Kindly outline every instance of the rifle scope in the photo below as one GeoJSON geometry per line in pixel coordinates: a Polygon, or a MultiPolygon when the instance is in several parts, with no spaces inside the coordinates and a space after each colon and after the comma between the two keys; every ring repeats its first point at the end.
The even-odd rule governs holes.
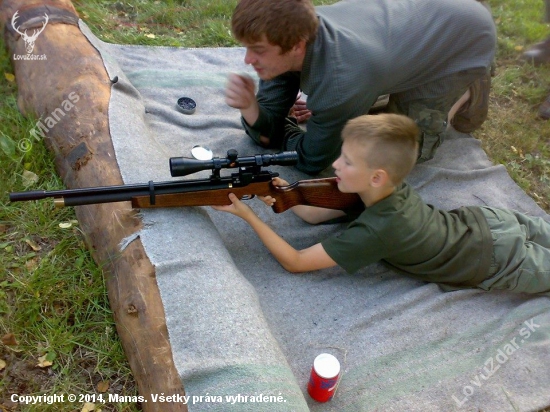
{"type": "Polygon", "coordinates": [[[275,165],[296,165],[298,158],[297,152],[293,151],[289,151],[272,154],[261,154],[250,156],[239,157],[236,150],[232,149],[227,151],[227,157],[223,158],[215,157],[210,160],[198,160],[193,158],[181,157],[173,157],[169,159],[170,167],[170,172],[172,177],[184,176],[204,170],[212,169],[214,171],[218,171],[223,168],[250,167],[257,167],[275,165]]]}

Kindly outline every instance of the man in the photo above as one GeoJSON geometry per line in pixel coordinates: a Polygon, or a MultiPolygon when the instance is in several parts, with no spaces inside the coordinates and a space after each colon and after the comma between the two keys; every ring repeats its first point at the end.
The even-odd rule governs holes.
{"type": "Polygon", "coordinates": [[[297,168],[313,175],[327,168],[340,152],[340,133],[347,120],[367,113],[379,96],[390,94],[388,110],[407,115],[415,120],[421,129],[419,162],[431,159],[443,138],[449,120],[454,115],[452,123],[456,129],[468,133],[479,127],[486,117],[490,82],[489,69],[494,55],[496,40],[495,27],[489,11],[476,0],[345,0],[333,5],[314,8],[310,0],[241,0],[235,9],[232,20],[233,35],[246,47],[245,63],[252,65],[260,78],[259,90],[256,96],[253,79],[234,74],[229,77],[225,99],[230,106],[240,109],[245,130],[257,143],[267,147],[297,151],[299,156],[297,168]],[[311,113],[306,133],[288,115],[300,89],[308,95],[307,105],[311,113]]]}

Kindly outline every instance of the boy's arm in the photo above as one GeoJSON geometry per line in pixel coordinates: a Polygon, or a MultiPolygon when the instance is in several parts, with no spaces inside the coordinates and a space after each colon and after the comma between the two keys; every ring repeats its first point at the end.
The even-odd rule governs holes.
{"type": "Polygon", "coordinates": [[[314,225],[333,219],[341,217],[346,216],[346,213],[340,210],[328,209],[319,207],[303,205],[298,205],[291,208],[291,209],[297,216],[301,218],[306,222],[314,225]]]}
{"type": "Polygon", "coordinates": [[[277,260],[287,271],[295,273],[311,271],[336,266],[337,264],[325,251],[321,244],[318,243],[308,248],[301,250],[297,250],[290,245],[278,235],[254,213],[250,207],[241,202],[234,194],[230,194],[229,197],[233,205],[225,206],[212,206],[216,210],[228,212],[240,217],[250,225],[268,249],[277,260]]]}

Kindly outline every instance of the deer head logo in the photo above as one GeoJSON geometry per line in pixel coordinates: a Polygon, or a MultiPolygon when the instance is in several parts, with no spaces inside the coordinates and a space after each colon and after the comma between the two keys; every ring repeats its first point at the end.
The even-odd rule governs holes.
{"type": "Polygon", "coordinates": [[[35,45],[35,42],[38,36],[45,28],[49,20],[48,14],[44,14],[45,20],[41,29],[35,29],[31,36],[27,35],[27,29],[23,32],[19,31],[19,30],[16,26],[16,21],[18,17],[18,11],[16,11],[11,20],[12,26],[17,33],[21,35],[25,43],[25,47],[28,55],[32,53],[35,45]]]}

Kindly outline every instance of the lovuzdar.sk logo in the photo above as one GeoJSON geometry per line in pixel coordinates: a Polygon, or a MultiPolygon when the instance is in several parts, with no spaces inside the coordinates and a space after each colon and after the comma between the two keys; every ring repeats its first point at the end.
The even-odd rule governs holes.
{"type": "Polygon", "coordinates": [[[46,55],[36,55],[32,54],[34,49],[36,40],[43,31],[48,23],[49,19],[48,15],[44,13],[44,20],[42,23],[42,27],[37,29],[33,29],[32,35],[27,34],[28,28],[23,31],[20,30],[21,25],[17,23],[18,15],[19,11],[16,11],[12,17],[11,22],[13,28],[15,32],[19,34],[25,43],[26,55],[18,55],[14,54],[13,57],[14,60],[45,60],[47,59],[46,55]]]}

